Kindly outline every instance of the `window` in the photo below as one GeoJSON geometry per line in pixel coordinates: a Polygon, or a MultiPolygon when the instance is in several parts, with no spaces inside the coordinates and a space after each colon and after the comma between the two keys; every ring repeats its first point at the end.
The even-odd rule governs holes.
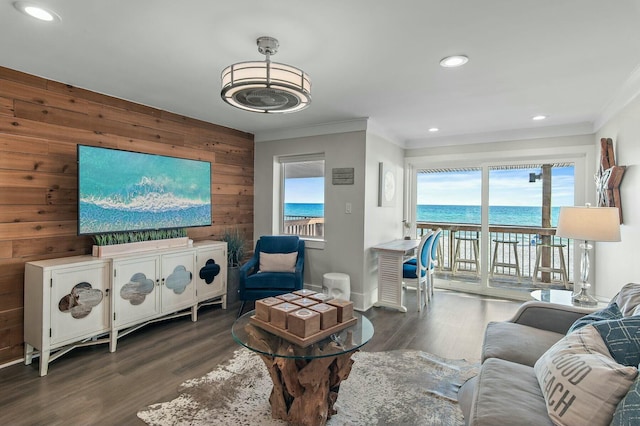
{"type": "Polygon", "coordinates": [[[281,166],[281,210],[280,233],[314,239],[324,239],[324,210],[325,162],[323,153],[314,155],[283,157],[279,159],[281,166]]]}

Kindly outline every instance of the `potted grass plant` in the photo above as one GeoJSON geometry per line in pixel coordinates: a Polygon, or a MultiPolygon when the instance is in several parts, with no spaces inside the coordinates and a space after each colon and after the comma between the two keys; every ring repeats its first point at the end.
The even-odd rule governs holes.
{"type": "Polygon", "coordinates": [[[238,301],[239,277],[239,270],[245,255],[245,243],[246,241],[244,236],[237,227],[226,229],[221,240],[227,242],[227,258],[228,262],[227,275],[227,303],[232,304],[238,301]]]}
{"type": "Polygon", "coordinates": [[[186,228],[177,228],[175,229],[152,230],[144,231],[120,232],[98,234],[93,236],[94,245],[92,249],[93,256],[98,257],[102,257],[141,251],[155,250],[165,248],[188,246],[188,240],[186,228]]]}

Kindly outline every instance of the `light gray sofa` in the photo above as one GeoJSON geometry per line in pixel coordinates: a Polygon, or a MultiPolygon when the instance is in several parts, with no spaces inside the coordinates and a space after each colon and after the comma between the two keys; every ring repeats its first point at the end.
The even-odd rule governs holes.
{"type": "Polygon", "coordinates": [[[490,322],[486,329],[482,351],[482,363],[479,374],[465,383],[461,388],[458,395],[459,403],[464,415],[466,424],[476,426],[553,425],[547,413],[546,404],[533,368],[535,363],[551,346],[564,337],[571,326],[576,320],[589,313],[589,309],[543,302],[531,301],[523,304],[511,320],[502,322],[490,322]]]}

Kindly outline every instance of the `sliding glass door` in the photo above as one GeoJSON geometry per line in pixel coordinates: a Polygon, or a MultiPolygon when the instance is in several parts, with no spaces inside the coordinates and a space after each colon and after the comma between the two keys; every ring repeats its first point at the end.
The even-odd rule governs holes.
{"type": "Polygon", "coordinates": [[[438,252],[439,261],[435,283],[439,287],[518,298],[526,300],[533,289],[569,288],[573,278],[573,243],[554,236],[560,206],[575,205],[576,199],[584,198],[583,194],[576,195],[575,159],[567,160],[538,159],[537,161],[519,161],[489,162],[473,167],[452,164],[422,165],[413,164],[407,169],[411,171],[411,180],[408,185],[411,190],[408,217],[415,221],[417,237],[431,229],[441,228],[444,232],[438,252]]]}

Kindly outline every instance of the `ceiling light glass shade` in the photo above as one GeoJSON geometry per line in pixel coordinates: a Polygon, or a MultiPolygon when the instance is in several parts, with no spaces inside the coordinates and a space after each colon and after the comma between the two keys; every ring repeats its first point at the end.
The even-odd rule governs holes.
{"type": "Polygon", "coordinates": [[[311,104],[311,81],[309,75],[303,71],[293,66],[272,62],[268,60],[263,62],[245,62],[234,64],[224,69],[221,75],[222,85],[221,96],[224,101],[233,106],[244,110],[265,113],[287,113],[300,111],[311,104]]]}

